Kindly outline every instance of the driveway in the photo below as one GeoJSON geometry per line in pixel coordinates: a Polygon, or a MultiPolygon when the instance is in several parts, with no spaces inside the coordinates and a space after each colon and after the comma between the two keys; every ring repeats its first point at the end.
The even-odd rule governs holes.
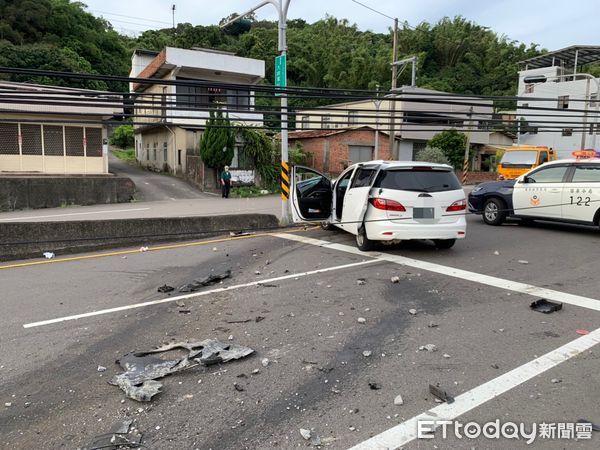
{"type": "Polygon", "coordinates": [[[137,201],[149,202],[158,201],[188,199],[212,198],[212,195],[201,192],[184,181],[173,176],[147,171],[119,159],[111,153],[109,155],[109,171],[117,175],[129,177],[135,183],[137,190],[135,197],[137,201]]]}

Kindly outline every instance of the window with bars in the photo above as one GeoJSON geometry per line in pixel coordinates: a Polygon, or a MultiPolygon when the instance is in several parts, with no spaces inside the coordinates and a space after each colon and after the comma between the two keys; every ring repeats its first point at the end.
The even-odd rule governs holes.
{"type": "Polygon", "coordinates": [[[0,155],[19,155],[19,134],[18,125],[15,123],[0,123],[0,155]]]}
{"type": "Polygon", "coordinates": [[[69,156],[84,156],[83,127],[75,127],[65,126],[65,133],[66,155],[69,156]]]}
{"type": "Polygon", "coordinates": [[[88,128],[87,126],[85,130],[86,134],[86,157],[102,157],[102,128],[88,128]]]}
{"type": "Polygon", "coordinates": [[[64,154],[63,131],[63,127],[54,125],[44,125],[43,129],[44,145],[44,154],[47,156],[63,156],[64,154]]]}
{"type": "Polygon", "coordinates": [[[23,155],[42,155],[42,142],[41,125],[31,124],[21,124],[21,130],[22,152],[23,155]]]}
{"type": "Polygon", "coordinates": [[[163,145],[163,161],[166,162],[168,161],[168,146],[167,142],[164,142],[163,145]]]}

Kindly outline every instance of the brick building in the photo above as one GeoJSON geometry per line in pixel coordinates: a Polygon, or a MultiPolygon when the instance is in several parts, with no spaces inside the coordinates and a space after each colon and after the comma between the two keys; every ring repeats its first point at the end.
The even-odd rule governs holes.
{"type": "MultiPolygon", "coordinates": [[[[354,163],[372,160],[375,158],[375,130],[371,127],[366,126],[354,128],[297,131],[289,133],[289,146],[292,147],[297,144],[302,144],[303,150],[312,155],[311,167],[328,174],[337,175],[350,165],[354,163]]],[[[385,160],[391,159],[389,140],[389,134],[379,131],[378,159],[385,160]]]]}

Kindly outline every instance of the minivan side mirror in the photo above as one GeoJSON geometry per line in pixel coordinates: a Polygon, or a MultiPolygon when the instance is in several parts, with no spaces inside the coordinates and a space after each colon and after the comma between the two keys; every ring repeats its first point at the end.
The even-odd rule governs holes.
{"type": "Polygon", "coordinates": [[[525,176],[520,180],[520,183],[524,183],[526,184],[530,183],[530,181],[529,177],[525,176]]]}

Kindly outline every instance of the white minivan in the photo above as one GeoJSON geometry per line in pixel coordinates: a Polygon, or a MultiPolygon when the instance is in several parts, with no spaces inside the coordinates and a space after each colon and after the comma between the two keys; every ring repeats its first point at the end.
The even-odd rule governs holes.
{"type": "Polygon", "coordinates": [[[452,168],[448,165],[408,161],[370,161],[349,166],[334,182],[314,169],[301,166],[292,166],[291,191],[292,214],[294,222],[319,221],[324,229],[337,227],[355,235],[358,248],[365,251],[372,249],[377,241],[390,243],[414,239],[431,239],[438,248],[451,248],[457,240],[466,236],[466,223],[465,214],[467,204],[465,194],[452,168]]]}

